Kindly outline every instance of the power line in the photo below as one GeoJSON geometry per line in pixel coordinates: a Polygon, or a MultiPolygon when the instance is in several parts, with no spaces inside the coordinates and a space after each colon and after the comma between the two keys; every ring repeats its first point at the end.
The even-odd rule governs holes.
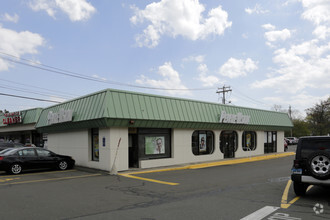
{"type": "Polygon", "coordinates": [[[210,90],[215,88],[202,88],[182,89],[178,89],[170,88],[172,89],[165,88],[153,87],[141,86],[124,83],[113,81],[98,79],[94,77],[88,76],[70,71],[65,70],[58,68],[38,63],[31,60],[21,58],[7,53],[1,52],[0,51],[1,57],[1,58],[10,62],[11,62],[23,65],[30,67],[39,69],[50,72],[67,76],[81,79],[86,80],[103,83],[114,85],[130,87],[145,89],[159,90],[174,91],[195,91],[210,90]],[[9,58],[2,56],[5,55],[14,58],[14,59],[9,58]],[[22,60],[27,62],[18,61],[22,60]],[[18,60],[13,60],[16,59],[18,60]]]}
{"type": "MultiPolygon", "coordinates": [[[[61,96],[63,95],[69,98],[74,98],[78,96],[78,95],[62,92],[55,90],[50,89],[48,88],[44,88],[33,85],[26,84],[13,81],[1,78],[0,77],[0,81],[3,82],[8,82],[10,83],[25,86],[23,87],[34,88],[44,90],[48,92],[53,92],[61,95],[61,96]]],[[[17,88],[19,88],[18,86],[17,88]]],[[[56,96],[58,96],[57,94],[56,96]]]]}
{"type": "Polygon", "coordinates": [[[28,97],[15,95],[3,93],[0,93],[0,95],[13,97],[26,99],[40,101],[49,102],[58,103],[56,104],[62,103],[57,101],[51,100],[43,99],[28,97]]]}

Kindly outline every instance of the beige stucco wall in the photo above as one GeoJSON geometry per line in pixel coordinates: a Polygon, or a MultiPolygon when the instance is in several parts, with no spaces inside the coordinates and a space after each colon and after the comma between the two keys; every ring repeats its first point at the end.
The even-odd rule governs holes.
{"type": "MultiPolygon", "coordinates": [[[[60,154],[71,155],[76,161],[76,165],[109,171],[110,171],[114,163],[117,171],[124,171],[129,169],[128,134],[128,128],[108,128],[106,129],[99,129],[99,150],[100,156],[99,161],[92,161],[91,158],[90,135],[88,130],[48,134],[48,149],[60,154]],[[105,146],[103,146],[103,138],[105,138],[105,146]],[[119,147],[118,144],[120,137],[121,139],[119,147]],[[117,153],[117,158],[115,158],[117,153]]],[[[191,138],[194,130],[190,129],[172,129],[171,141],[172,151],[172,158],[141,160],[140,163],[140,168],[147,168],[167,166],[202,162],[215,161],[224,159],[219,147],[219,139],[221,130],[214,130],[214,152],[209,155],[199,155],[197,156],[192,153],[191,142],[191,138]]],[[[235,153],[235,158],[246,157],[264,154],[264,131],[257,131],[257,147],[255,151],[248,152],[242,150],[242,135],[243,131],[236,131],[238,135],[238,149],[235,153]]],[[[283,152],[284,136],[284,132],[277,132],[277,148],[278,152],[283,152]]]]}
{"type": "Polygon", "coordinates": [[[113,165],[117,149],[119,139],[121,138],[120,145],[118,149],[117,157],[115,166],[117,171],[128,170],[128,128],[108,128],[106,129],[99,129],[99,161],[91,161],[92,156],[91,147],[91,138],[89,132],[89,130],[85,130],[61,133],[52,133],[48,134],[48,141],[47,148],[59,154],[69,155],[73,157],[76,161],[76,165],[108,171],[110,171],[113,165]],[[105,138],[105,146],[103,146],[103,138],[105,138]]]}
{"type": "MultiPolygon", "coordinates": [[[[172,158],[159,159],[149,160],[144,160],[140,161],[140,168],[147,168],[164,166],[168,166],[176,164],[182,164],[202,162],[207,162],[219,160],[224,159],[223,154],[220,150],[219,141],[221,130],[213,130],[214,134],[215,148],[213,154],[207,155],[199,155],[197,156],[192,153],[191,143],[191,139],[192,135],[195,130],[185,129],[172,129],[172,158]]],[[[252,156],[260,155],[264,154],[264,131],[256,131],[257,137],[257,148],[253,151],[244,151],[242,147],[242,137],[243,131],[236,131],[238,135],[238,148],[235,154],[235,158],[247,157],[252,156]]],[[[284,142],[284,132],[277,132],[277,152],[283,152],[284,150],[283,146],[284,142]]]]}

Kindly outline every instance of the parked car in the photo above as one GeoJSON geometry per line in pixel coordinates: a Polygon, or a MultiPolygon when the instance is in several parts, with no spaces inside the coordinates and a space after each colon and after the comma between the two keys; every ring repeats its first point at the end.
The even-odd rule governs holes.
{"type": "Polygon", "coordinates": [[[17,148],[24,147],[24,145],[20,143],[8,142],[0,142],[0,151],[8,148],[17,148]]]}
{"type": "Polygon", "coordinates": [[[287,140],[289,145],[296,145],[298,143],[299,139],[295,137],[286,137],[287,140]]]}
{"type": "Polygon", "coordinates": [[[5,171],[12,174],[20,174],[24,170],[37,169],[56,168],[62,170],[73,168],[75,164],[75,160],[72,157],[64,155],[60,155],[48,150],[42,148],[36,147],[24,147],[20,148],[14,148],[0,153],[0,170],[5,171]]]}
{"type": "Polygon", "coordinates": [[[330,186],[330,136],[315,136],[313,137],[306,137],[300,138],[297,146],[295,159],[293,164],[291,178],[293,182],[294,191],[297,196],[304,196],[309,185],[326,185],[330,186]]]}

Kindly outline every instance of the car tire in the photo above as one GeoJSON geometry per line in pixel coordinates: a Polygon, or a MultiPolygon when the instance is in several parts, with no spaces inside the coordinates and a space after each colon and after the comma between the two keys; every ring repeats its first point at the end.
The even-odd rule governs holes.
{"type": "Polygon", "coordinates": [[[20,164],[16,163],[15,163],[11,165],[8,171],[8,173],[16,175],[21,173],[22,171],[22,166],[20,164]]]}
{"type": "Polygon", "coordinates": [[[308,186],[307,184],[297,182],[293,182],[293,186],[295,194],[298,196],[304,196],[306,193],[308,186]]]}
{"type": "Polygon", "coordinates": [[[328,152],[322,151],[318,151],[313,153],[308,157],[308,167],[311,174],[311,175],[317,179],[322,180],[329,179],[330,177],[330,155],[328,152]]]}
{"type": "Polygon", "coordinates": [[[64,160],[60,161],[58,164],[58,168],[61,170],[67,170],[68,168],[68,163],[64,160]]]}

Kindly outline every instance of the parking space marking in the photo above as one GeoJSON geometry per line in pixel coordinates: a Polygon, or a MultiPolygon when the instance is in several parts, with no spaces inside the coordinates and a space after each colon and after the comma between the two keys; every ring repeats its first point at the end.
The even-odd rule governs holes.
{"type": "Polygon", "coordinates": [[[146,181],[175,186],[180,184],[178,183],[169,182],[163,181],[135,176],[136,175],[140,174],[144,174],[160,172],[176,171],[180,170],[193,169],[200,169],[210,167],[226,165],[230,165],[244,163],[260,161],[273,159],[285,157],[295,155],[295,153],[293,152],[287,152],[283,153],[279,153],[268,155],[257,156],[245,158],[233,159],[220,161],[205,163],[189,165],[184,166],[180,167],[168,168],[162,169],[158,169],[142,171],[131,172],[118,174],[119,175],[130,178],[138,179],[146,181]]]}
{"type": "Polygon", "coordinates": [[[0,178],[0,183],[6,182],[19,179],[21,178],[0,178]]]}
{"type": "Polygon", "coordinates": [[[266,206],[262,208],[241,219],[242,220],[260,220],[264,218],[274,212],[280,208],[278,207],[270,206],[266,206]]]}
{"type": "Polygon", "coordinates": [[[103,175],[98,173],[99,174],[93,174],[77,176],[63,177],[53,178],[45,179],[33,180],[17,182],[13,182],[4,184],[0,184],[0,186],[9,185],[13,185],[22,184],[31,183],[44,182],[51,181],[62,180],[75,179],[88,177],[97,176],[103,175]]]}
{"type": "MultiPolygon", "coordinates": [[[[301,198],[298,196],[293,199],[288,203],[287,200],[288,202],[288,195],[290,187],[292,183],[292,180],[289,180],[286,186],[282,196],[281,204],[281,208],[286,209],[288,208],[293,204],[301,198]]],[[[307,188],[307,192],[313,187],[312,185],[307,188]]]]}
{"type": "Polygon", "coordinates": [[[118,174],[125,177],[137,179],[146,181],[153,182],[161,184],[170,185],[174,186],[175,185],[179,185],[179,183],[177,183],[162,181],[153,179],[141,177],[135,176],[131,174],[118,174]]]}

